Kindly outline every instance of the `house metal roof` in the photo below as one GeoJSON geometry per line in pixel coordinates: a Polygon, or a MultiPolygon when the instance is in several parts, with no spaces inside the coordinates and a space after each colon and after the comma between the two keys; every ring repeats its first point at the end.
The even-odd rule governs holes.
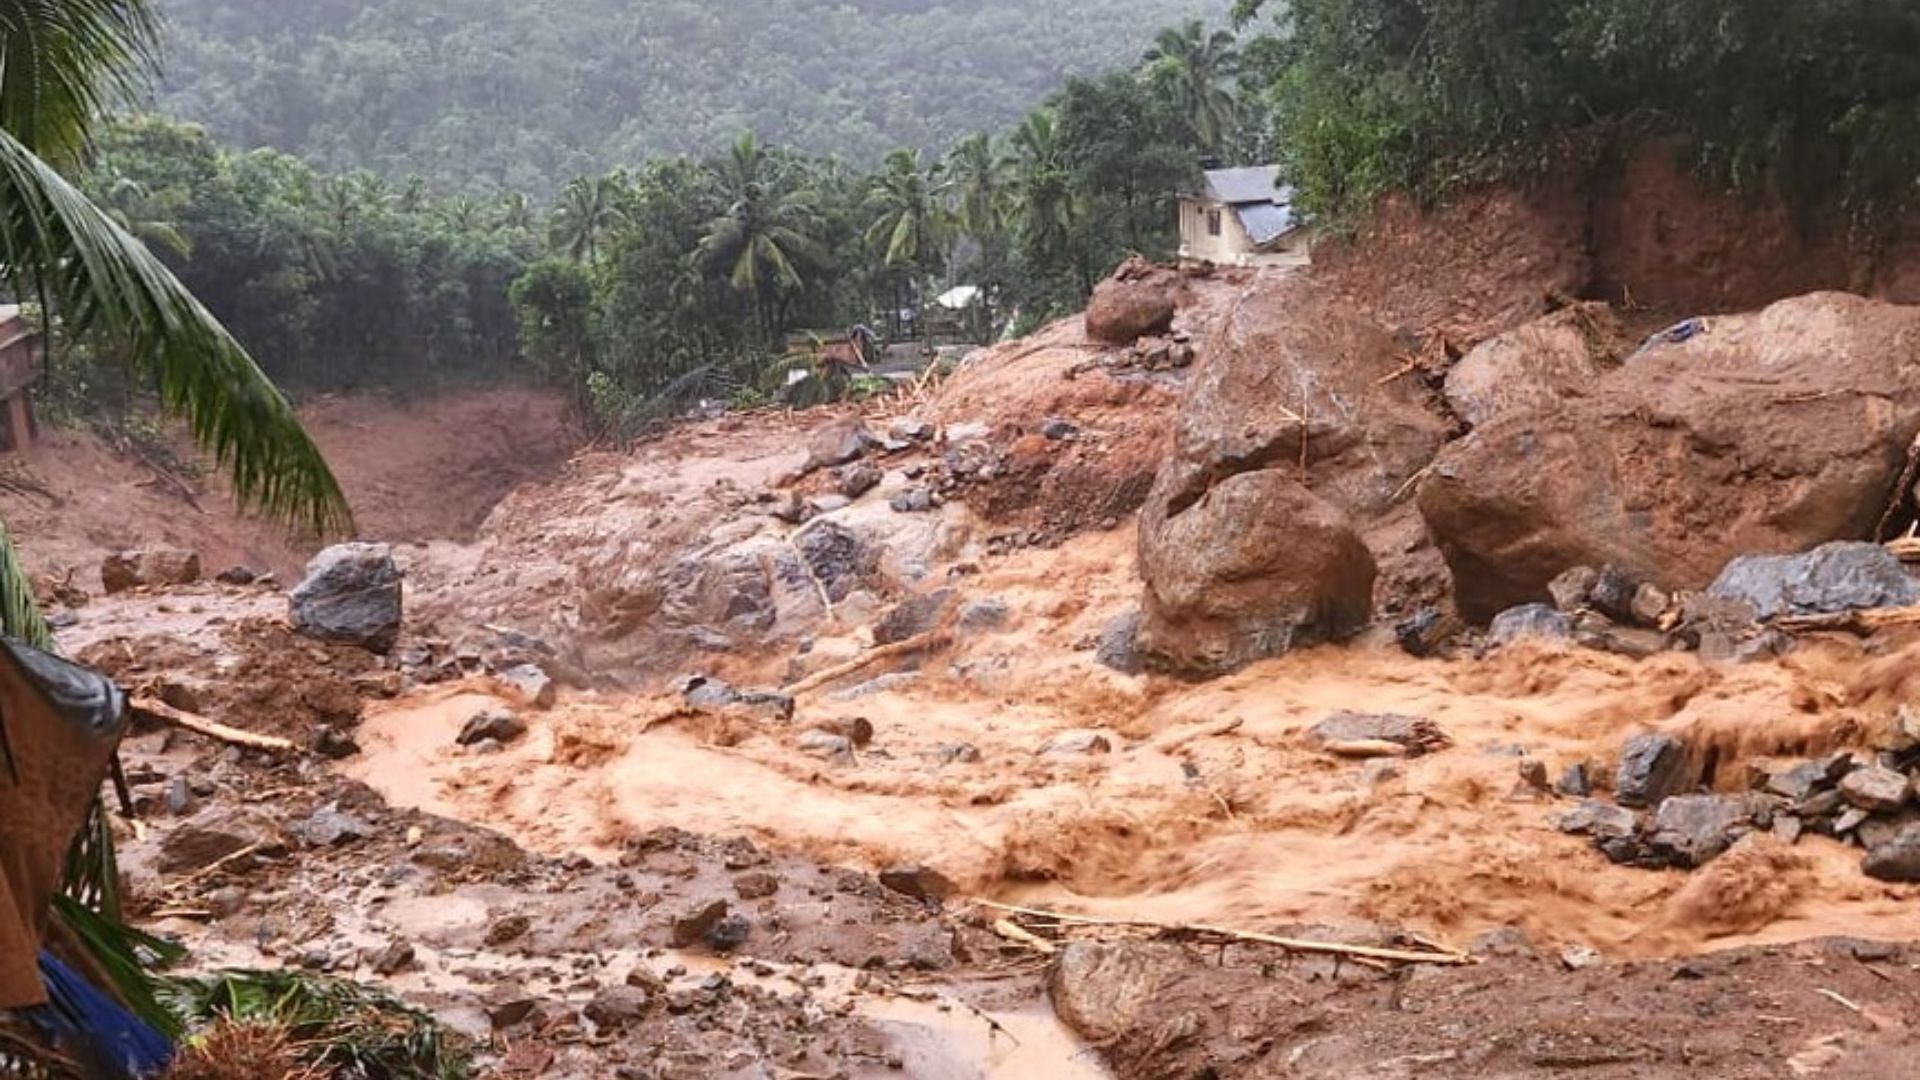
{"type": "Polygon", "coordinates": [[[1274,203],[1251,203],[1233,206],[1233,211],[1255,246],[1264,246],[1292,231],[1299,223],[1288,205],[1274,203]]]}
{"type": "Polygon", "coordinates": [[[1205,171],[1206,196],[1216,201],[1232,205],[1259,202],[1270,203],[1288,201],[1289,192],[1277,184],[1278,166],[1269,165],[1205,171]]]}

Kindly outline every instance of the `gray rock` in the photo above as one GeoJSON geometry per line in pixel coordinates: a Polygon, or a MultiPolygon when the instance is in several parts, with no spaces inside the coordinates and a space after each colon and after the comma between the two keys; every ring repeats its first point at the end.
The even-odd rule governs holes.
{"type": "Polygon", "coordinates": [[[308,564],[306,576],[290,595],[291,618],[297,631],[319,640],[357,645],[382,654],[392,649],[402,624],[402,577],[386,544],[351,543],[326,548],[308,564]]]}
{"type": "Polygon", "coordinates": [[[1871,816],[1869,811],[1856,807],[1850,807],[1833,821],[1832,832],[1837,837],[1844,837],[1853,832],[1868,821],[1871,816]]]}
{"type": "Polygon", "coordinates": [[[908,489],[894,496],[889,502],[890,508],[899,513],[925,513],[935,508],[932,494],[927,488],[917,486],[908,489]]]}
{"type": "Polygon", "coordinates": [[[1491,957],[1532,959],[1536,953],[1527,935],[1519,927],[1507,926],[1480,935],[1469,944],[1469,954],[1478,957],[1491,957]]]}
{"type": "Polygon", "coordinates": [[[1628,807],[1653,807],[1691,785],[1686,748],[1671,736],[1649,734],[1634,737],[1624,746],[1615,783],[1615,796],[1620,805],[1628,807]]]}
{"type": "Polygon", "coordinates": [[[1772,830],[1774,837],[1782,843],[1791,845],[1796,843],[1804,831],[1804,824],[1800,818],[1789,814],[1777,814],[1774,819],[1772,830]]]}
{"type": "Polygon", "coordinates": [[[518,694],[525,705],[537,709],[550,708],[556,699],[556,689],[552,679],[540,667],[530,664],[523,664],[512,667],[498,675],[497,679],[518,694]]]}
{"type": "Polygon", "coordinates": [[[1104,666],[1126,675],[1138,675],[1145,669],[1137,650],[1137,642],[1144,615],[1139,609],[1133,609],[1114,617],[1103,627],[1096,644],[1096,660],[1104,666]]]}
{"type": "Polygon", "coordinates": [[[901,418],[893,421],[888,428],[888,433],[891,438],[900,441],[921,443],[931,441],[937,432],[934,424],[926,420],[914,418],[901,418]]]}
{"type": "Polygon", "coordinates": [[[688,910],[673,918],[670,924],[670,944],[676,948],[686,948],[702,941],[729,913],[729,903],[724,899],[716,899],[688,910]]]}
{"type": "Polygon", "coordinates": [[[1851,755],[1839,754],[1824,760],[1804,762],[1783,771],[1770,774],[1763,785],[1765,791],[1799,803],[1803,802],[1816,792],[1830,788],[1846,776],[1851,767],[1851,755]]]}
{"type": "Polygon", "coordinates": [[[243,565],[236,565],[220,572],[215,578],[216,583],[237,586],[244,586],[254,584],[259,578],[259,574],[250,568],[243,565]]]}
{"type": "Polygon", "coordinates": [[[379,953],[371,964],[376,974],[383,976],[390,976],[414,967],[416,963],[416,953],[412,944],[404,940],[395,940],[379,953]]]}
{"type": "Polygon", "coordinates": [[[1386,742],[1398,744],[1417,755],[1432,749],[1439,728],[1423,718],[1392,714],[1366,714],[1354,712],[1341,712],[1327,716],[1307,732],[1313,738],[1325,743],[1366,742],[1386,742]]]}
{"type": "Polygon", "coordinates": [[[971,631],[991,631],[1003,629],[1010,619],[1010,606],[1003,600],[996,597],[984,597],[968,601],[959,610],[956,621],[960,628],[971,631]]]}
{"type": "Polygon", "coordinates": [[[1848,803],[1867,812],[1889,812],[1897,810],[1907,804],[1912,794],[1912,785],[1907,776],[1897,771],[1879,766],[1869,766],[1849,772],[1839,783],[1839,789],[1848,803]]]}
{"type": "Polygon", "coordinates": [[[862,579],[871,573],[877,563],[877,554],[869,550],[857,534],[844,526],[831,521],[822,521],[811,524],[792,541],[811,574],[834,604],[843,601],[860,586],[862,579]]]}
{"type": "Polygon", "coordinates": [[[943,615],[957,594],[950,588],[942,588],[930,592],[913,595],[894,607],[873,627],[875,645],[888,645],[907,640],[937,628],[943,615]]]}
{"type": "Polygon", "coordinates": [[[1658,627],[1674,603],[1670,593],[1651,583],[1643,583],[1638,588],[1630,606],[1630,613],[1633,621],[1643,626],[1658,627]]]}
{"type": "Polygon", "coordinates": [[[810,436],[808,446],[808,458],[802,469],[809,472],[824,468],[845,465],[862,456],[868,449],[878,445],[879,441],[860,417],[847,417],[823,425],[810,436]]]}
{"type": "Polygon", "coordinates": [[[1755,825],[1756,807],[1751,798],[1719,795],[1683,795],[1668,798],[1661,802],[1651,826],[1649,842],[1655,852],[1676,866],[1691,868],[1700,866],[1721,854],[1755,825]]]}
{"type": "Polygon", "coordinates": [[[683,699],[688,705],[703,709],[737,711],[775,722],[790,722],[794,714],[795,704],[792,695],[777,691],[739,689],[721,680],[704,676],[691,676],[681,686],[683,699]]]}
{"type": "Polygon", "coordinates": [[[1622,569],[1612,565],[1606,565],[1601,568],[1588,592],[1588,605],[1611,620],[1624,623],[1633,621],[1632,605],[1642,582],[1622,569]]]}
{"type": "Polygon", "coordinates": [[[1555,790],[1562,795],[1578,798],[1585,798],[1592,794],[1593,784],[1588,765],[1583,762],[1569,765],[1555,785],[1555,790]]]}
{"type": "Polygon", "coordinates": [[[464,724],[456,740],[458,745],[472,747],[489,740],[498,745],[509,743],[525,734],[528,729],[526,724],[516,713],[509,709],[493,707],[478,712],[464,724]]]}
{"type": "Polygon", "coordinates": [[[1078,433],[1078,426],[1069,421],[1058,417],[1049,417],[1043,421],[1040,427],[1040,433],[1044,438],[1054,441],[1061,441],[1069,439],[1078,433]]]}
{"type": "Polygon", "coordinates": [[[1558,823],[1559,830],[1570,834],[1591,836],[1597,839],[1632,837],[1638,830],[1638,818],[1633,812],[1624,808],[1596,800],[1586,800],[1561,817],[1558,823]]]}
{"type": "Polygon", "coordinates": [[[250,849],[261,856],[276,857],[286,854],[287,847],[270,822],[262,816],[248,812],[238,814],[216,807],[207,810],[167,834],[161,842],[157,868],[163,874],[184,874],[194,872],[250,849]]]}
{"type": "Polygon", "coordinates": [[[174,816],[184,816],[192,812],[196,802],[187,777],[182,775],[172,778],[168,785],[166,796],[167,811],[174,816]]]}
{"type": "Polygon", "coordinates": [[[341,812],[336,807],[328,806],[315,811],[302,827],[302,836],[308,847],[321,848],[333,847],[364,839],[373,833],[372,826],[360,818],[341,812]]]}
{"type": "Polygon", "coordinates": [[[1569,616],[1545,604],[1528,604],[1506,610],[1495,617],[1490,626],[1488,637],[1490,643],[1497,646],[1509,645],[1522,640],[1568,640],[1573,633],[1573,623],[1569,616]]]}
{"type": "Polygon", "coordinates": [[[849,737],[815,729],[801,733],[796,742],[796,747],[803,752],[817,756],[838,758],[852,756],[853,744],[849,737]]]}
{"type": "Polygon", "coordinates": [[[108,556],[103,560],[100,570],[104,591],[112,595],[136,587],[162,587],[191,584],[201,579],[201,564],[197,553],[170,547],[156,547],[137,551],[123,552],[108,556]]]}
{"type": "Polygon", "coordinates": [[[1564,613],[1571,614],[1586,607],[1595,585],[1599,579],[1599,571],[1587,566],[1577,566],[1564,571],[1548,585],[1548,591],[1553,600],[1554,607],[1564,613]]]}
{"type": "Polygon", "coordinates": [[[869,463],[858,463],[847,466],[840,470],[836,477],[839,494],[849,500],[856,500],[878,486],[884,478],[883,470],[869,463]]]}
{"type": "Polygon", "coordinates": [[[729,914],[722,918],[711,927],[705,935],[704,940],[709,949],[717,953],[730,953],[744,945],[751,933],[751,923],[745,916],[738,914],[729,914]]]}
{"type": "Polygon", "coordinates": [[[606,1035],[616,1034],[642,1021],[656,1004],[651,994],[644,988],[626,985],[616,985],[601,988],[582,1010],[582,1015],[593,1023],[597,1034],[606,1035]]]}
{"type": "Polygon", "coordinates": [[[844,495],[836,494],[822,494],[810,498],[805,502],[809,511],[808,518],[834,513],[851,505],[852,500],[844,495]]]}
{"type": "Polygon", "coordinates": [[[1908,823],[1892,836],[1883,839],[1870,847],[1863,863],[1863,871],[1870,877],[1883,881],[1905,883],[1920,882],[1920,823],[1908,823]]]}
{"type": "Polygon", "coordinates": [[[933,755],[938,764],[975,764],[981,761],[982,756],[978,748],[969,743],[945,743],[936,748],[933,755]]]}
{"type": "Polygon", "coordinates": [[[1902,563],[1879,544],[1852,542],[1831,543],[1797,556],[1743,556],[1730,562],[1707,592],[1713,597],[1746,603],[1764,620],[1787,615],[1833,613],[1872,608],[1920,604],[1920,587],[1906,572],[1902,563]]]}
{"type": "Polygon", "coordinates": [[[1113,748],[1111,741],[1102,733],[1091,730],[1073,730],[1056,735],[1041,747],[1039,754],[1050,756],[1084,756],[1110,753],[1113,748]]]}
{"type": "Polygon", "coordinates": [[[922,679],[919,672],[897,672],[880,676],[830,694],[828,700],[837,703],[845,703],[899,690],[916,684],[922,679]]]}

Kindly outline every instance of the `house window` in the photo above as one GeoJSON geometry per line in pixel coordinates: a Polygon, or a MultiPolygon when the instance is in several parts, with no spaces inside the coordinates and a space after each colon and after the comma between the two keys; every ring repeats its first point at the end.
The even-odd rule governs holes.
{"type": "Polygon", "coordinates": [[[1206,215],[1208,236],[1219,238],[1222,234],[1222,216],[1220,210],[1209,210],[1206,215]]]}

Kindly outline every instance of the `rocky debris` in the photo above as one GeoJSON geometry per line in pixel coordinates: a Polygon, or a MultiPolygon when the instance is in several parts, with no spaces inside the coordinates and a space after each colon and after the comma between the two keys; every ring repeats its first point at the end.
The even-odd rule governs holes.
{"type": "Polygon", "coordinates": [[[880,485],[884,478],[883,470],[869,463],[862,462],[844,467],[837,472],[835,480],[839,494],[849,500],[856,500],[880,485]]]}
{"type": "Polygon", "coordinates": [[[1661,802],[1650,828],[1648,842],[1653,854],[1672,865],[1684,868],[1697,868],[1723,853],[1749,831],[1771,828],[1771,806],[1749,795],[1683,795],[1668,798],[1661,802]]]}
{"type": "Polygon", "coordinates": [[[157,868],[163,874],[190,874],[246,852],[265,858],[284,857],[288,849],[273,823],[263,816],[249,812],[237,813],[213,806],[166,834],[160,845],[157,868]]]}
{"type": "Polygon", "coordinates": [[[1868,812],[1889,812],[1896,811],[1907,805],[1913,795],[1913,786],[1906,774],[1880,766],[1867,766],[1849,772],[1839,783],[1839,789],[1844,799],[1853,806],[1868,812]]]}
{"type": "Polygon", "coordinates": [[[850,758],[854,748],[852,740],[846,736],[817,729],[811,729],[801,733],[796,739],[795,746],[802,752],[815,756],[839,759],[850,758]]]}
{"type": "Polygon", "coordinates": [[[497,674],[496,679],[518,696],[526,707],[545,710],[554,704],[557,694],[553,680],[539,666],[522,663],[497,674]]]}
{"type": "Polygon", "coordinates": [[[937,506],[934,494],[924,486],[915,486],[902,491],[889,500],[889,508],[898,513],[908,514],[929,512],[937,506]]]}
{"type": "Polygon", "coordinates": [[[882,886],[892,891],[916,900],[937,904],[955,895],[958,890],[954,884],[937,870],[923,865],[906,865],[887,868],[879,873],[878,880],[882,886]]]}
{"type": "Polygon", "coordinates": [[[939,626],[942,618],[958,594],[950,587],[912,595],[893,608],[875,624],[873,631],[875,645],[886,645],[908,640],[935,629],[939,626]]]}
{"type": "Polygon", "coordinates": [[[1165,336],[1144,336],[1134,343],[1128,351],[1114,367],[1136,368],[1150,372],[1172,371],[1191,367],[1197,355],[1190,335],[1177,329],[1165,336]]]}
{"type": "Polygon", "coordinates": [[[1510,645],[1523,640],[1552,641],[1565,641],[1573,636],[1573,619],[1561,611],[1544,604],[1528,604],[1509,609],[1496,616],[1490,626],[1487,639],[1490,645],[1499,646],[1510,645]]]}
{"type": "Polygon", "coordinates": [[[487,741],[502,745],[512,742],[527,733],[528,726],[513,710],[499,707],[490,707],[480,711],[467,720],[456,738],[457,745],[472,747],[487,741]]]}
{"type": "Polygon", "coordinates": [[[1439,726],[1426,718],[1389,714],[1367,714],[1352,712],[1339,712],[1325,718],[1308,730],[1309,737],[1323,745],[1366,743],[1390,743],[1403,747],[1411,757],[1439,751],[1452,745],[1452,740],[1439,726]]]}
{"type": "Polygon", "coordinates": [[[1370,622],[1376,565],[1359,529],[1392,509],[1395,496],[1426,466],[1447,436],[1447,426],[1422,397],[1415,379],[1387,379],[1402,366],[1402,349],[1391,335],[1299,274],[1276,281],[1260,304],[1241,305],[1207,341],[1174,425],[1173,444],[1140,515],[1139,564],[1146,588],[1140,646],[1150,663],[1181,674],[1218,675],[1295,647],[1352,636],[1370,622]]]}
{"type": "Polygon", "coordinates": [[[921,443],[931,442],[937,434],[937,428],[931,421],[910,417],[894,419],[888,426],[888,437],[898,442],[921,443]]]}
{"type": "Polygon", "coordinates": [[[1092,339],[1115,345],[1129,345],[1145,335],[1163,333],[1170,329],[1181,297],[1181,284],[1177,273],[1157,268],[1136,257],[1121,265],[1112,276],[1095,287],[1084,316],[1086,334],[1092,339]]]}
{"type": "Polygon", "coordinates": [[[1138,651],[1137,643],[1144,616],[1140,609],[1131,609],[1111,618],[1100,631],[1095,646],[1095,658],[1101,665],[1125,675],[1138,675],[1145,669],[1138,651]]]}
{"type": "Polygon", "coordinates": [[[261,575],[251,568],[243,565],[236,565],[223,570],[215,576],[215,581],[220,584],[235,586],[245,586],[252,585],[260,580],[261,575]]]}
{"type": "Polygon", "coordinates": [[[1593,783],[1589,767],[1585,762],[1569,765],[1555,783],[1555,790],[1558,794],[1575,798],[1587,798],[1593,792],[1593,783]]]}
{"type": "Polygon", "coordinates": [[[1821,760],[1804,762],[1778,772],[1764,771],[1755,778],[1760,789],[1788,800],[1797,805],[1802,804],[1817,793],[1831,790],[1852,771],[1854,764],[1850,754],[1840,753],[1821,760]]]}
{"type": "Polygon", "coordinates": [[[704,936],[704,941],[708,948],[717,953],[731,953],[745,944],[751,933],[751,922],[745,917],[738,914],[729,914],[719,920],[704,936]]]}
{"type": "Polygon", "coordinates": [[[389,977],[410,969],[417,965],[416,950],[412,944],[404,940],[396,939],[375,956],[371,964],[375,973],[384,977],[389,977]]]}
{"type": "Polygon", "coordinates": [[[1863,870],[1868,876],[1881,881],[1904,883],[1920,883],[1920,822],[1913,822],[1905,825],[1896,832],[1870,846],[1863,864],[1863,870]]]}
{"type": "Polygon", "coordinates": [[[1574,304],[1539,320],[1481,343],[1449,369],[1444,384],[1444,395],[1453,412],[1470,427],[1478,427],[1510,414],[1523,414],[1553,406],[1578,396],[1604,373],[1617,366],[1629,347],[1617,315],[1604,303],[1574,304]]]}
{"type": "Polygon", "coordinates": [[[308,564],[306,576],[290,595],[291,619],[296,630],[317,640],[355,645],[383,654],[392,650],[402,623],[402,578],[387,544],[351,543],[326,548],[308,564]]]}
{"type": "Polygon", "coordinates": [[[1920,371],[1904,360],[1920,327],[1920,311],[1837,293],[1820,293],[1780,302],[1756,314],[1721,318],[1687,341],[1636,354],[1572,399],[1500,415],[1439,452],[1419,489],[1418,506],[1453,575],[1459,612],[1477,622],[1517,604],[1545,600],[1549,583],[1570,567],[1611,565],[1671,592],[1704,588],[1736,555],[1804,551],[1826,542],[1868,535],[1876,525],[1920,421],[1920,371]]]}
{"type": "Polygon", "coordinates": [[[853,529],[833,521],[818,521],[811,524],[794,539],[794,545],[812,578],[833,603],[840,603],[859,587],[863,579],[874,573],[880,554],[870,548],[853,529]]]}
{"type": "Polygon", "coordinates": [[[195,583],[201,579],[201,562],[197,553],[171,547],[153,547],[141,550],[122,552],[107,556],[102,562],[100,570],[104,591],[109,594],[121,593],[138,587],[161,588],[195,583]]]}
{"type": "Polygon", "coordinates": [[[1637,833],[1639,823],[1637,815],[1631,810],[1601,801],[1587,799],[1559,819],[1559,828],[1566,833],[1593,837],[1597,841],[1631,838],[1637,833]]]}
{"type": "Polygon", "coordinates": [[[922,677],[917,670],[885,674],[830,694],[828,700],[837,703],[847,703],[882,694],[894,692],[918,683],[922,677]]]}
{"type": "Polygon", "coordinates": [[[792,695],[777,691],[739,689],[722,680],[696,675],[684,680],[681,689],[683,702],[697,709],[741,714],[764,720],[783,723],[790,722],[794,716],[795,704],[792,695]]]}
{"type": "Polygon", "coordinates": [[[1072,942],[1061,950],[1049,974],[1048,989],[1055,1011],[1068,1028],[1090,1042],[1101,1043],[1121,1037],[1150,1016],[1163,989],[1188,969],[1190,961],[1178,946],[1133,942],[1072,942]]]}
{"type": "Polygon", "coordinates": [[[850,464],[871,449],[880,446],[881,442],[868,427],[861,417],[851,416],[832,421],[815,430],[808,440],[808,456],[802,468],[803,473],[850,464]]]}
{"type": "Polygon", "coordinates": [[[1631,738],[1623,749],[1614,786],[1615,800],[1625,807],[1653,807],[1692,784],[1686,748],[1679,740],[1667,735],[1647,734],[1631,738]]]}
{"type": "Polygon", "coordinates": [[[1570,615],[1586,607],[1599,578],[1600,572],[1588,566],[1577,566],[1568,569],[1553,579],[1547,587],[1555,609],[1570,615]]]}
{"type": "Polygon", "coordinates": [[[329,848],[365,839],[373,833],[373,827],[361,818],[340,811],[337,806],[330,805],[316,810],[303,825],[301,833],[306,845],[313,848],[329,848]]]}
{"type": "Polygon", "coordinates": [[[932,755],[939,765],[954,764],[978,764],[982,759],[981,752],[971,743],[944,743],[936,747],[932,755]]]}
{"type": "Polygon", "coordinates": [[[524,914],[510,914],[496,920],[488,926],[484,939],[486,946],[490,948],[500,948],[524,938],[532,930],[532,918],[524,914]]]}
{"type": "Polygon", "coordinates": [[[1044,419],[1040,427],[1040,435],[1050,441],[1064,441],[1072,438],[1078,434],[1079,430],[1078,426],[1064,418],[1054,417],[1044,419]]]}
{"type": "Polygon", "coordinates": [[[670,925],[670,944],[676,948],[686,948],[702,942],[706,937],[729,913],[729,903],[724,899],[717,899],[702,904],[673,918],[670,925]]]}
{"type": "Polygon", "coordinates": [[[1644,659],[1666,650],[1670,644],[1666,635],[1658,631],[1636,627],[1617,625],[1596,612],[1585,611],[1573,618],[1573,641],[1582,647],[1634,659],[1644,659]]]}
{"type": "Polygon", "coordinates": [[[1007,602],[997,597],[984,597],[970,600],[961,606],[956,617],[956,626],[964,630],[976,632],[988,632],[1004,629],[1010,620],[1011,610],[1007,602]]]}
{"type": "Polygon", "coordinates": [[[655,1006],[654,996],[642,987],[626,985],[614,985],[601,988],[582,1009],[582,1015],[593,1024],[597,1035],[615,1035],[645,1019],[655,1006]]]}
{"type": "Polygon", "coordinates": [[[1110,754],[1114,746],[1104,733],[1091,730],[1074,730],[1060,733],[1052,737],[1040,748],[1039,753],[1045,756],[1084,756],[1110,754]]]}
{"type": "Polygon", "coordinates": [[[1822,614],[1920,603],[1920,586],[1907,573],[1902,563],[1879,544],[1837,541],[1803,554],[1783,556],[1741,556],[1731,561],[1707,591],[1716,598],[1745,604],[1762,620],[1781,616],[1822,614]]]}
{"type": "Polygon", "coordinates": [[[757,870],[739,874],[734,879],[735,892],[742,900],[751,900],[762,899],[773,896],[780,890],[780,877],[771,871],[757,870]]]}

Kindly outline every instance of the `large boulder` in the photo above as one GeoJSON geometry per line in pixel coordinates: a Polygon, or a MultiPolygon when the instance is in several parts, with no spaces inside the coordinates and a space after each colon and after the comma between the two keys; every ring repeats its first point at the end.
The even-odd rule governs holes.
{"type": "Polygon", "coordinates": [[[326,548],[309,563],[305,577],[290,595],[291,618],[297,631],[319,640],[358,645],[380,654],[389,651],[397,639],[402,619],[402,578],[387,544],[350,543],[326,548]]]}
{"type": "Polygon", "coordinates": [[[1132,259],[1122,265],[1112,277],[1096,286],[1084,317],[1087,336],[1101,342],[1117,345],[1129,345],[1144,336],[1162,333],[1170,328],[1182,295],[1183,284],[1177,272],[1153,266],[1140,259],[1132,259]]]}
{"type": "Polygon", "coordinates": [[[1419,397],[1417,380],[1392,379],[1403,353],[1390,335],[1298,274],[1267,275],[1209,339],[1174,427],[1172,452],[1161,467],[1140,519],[1140,564],[1147,588],[1139,647],[1157,667],[1214,675],[1301,644],[1350,635],[1369,621],[1376,566],[1360,533],[1365,524],[1386,513],[1443,442],[1447,426],[1419,397]]]}
{"type": "Polygon", "coordinates": [[[1499,415],[1441,453],[1420,489],[1419,507],[1453,574],[1458,608],[1469,618],[1484,620],[1514,605],[1549,600],[1548,584],[1570,567],[1608,565],[1667,590],[1704,588],[1737,554],[1801,552],[1828,541],[1870,536],[1901,473],[1906,448],[1920,429],[1920,308],[1899,307],[1844,294],[1821,293],[1789,300],[1750,315],[1691,321],[1660,337],[1590,386],[1586,393],[1499,415]]]}
{"type": "Polygon", "coordinates": [[[1760,618],[1831,613],[1920,603],[1920,586],[1908,575],[1902,563],[1881,545],[1863,542],[1835,542],[1804,554],[1777,556],[1742,556],[1729,563],[1707,591],[1715,598],[1744,603],[1760,618]]]}
{"type": "Polygon", "coordinates": [[[1455,415],[1471,427],[1478,427],[1506,415],[1530,411],[1576,397],[1620,361],[1625,340],[1617,317],[1606,304],[1578,304],[1478,345],[1448,371],[1443,392],[1455,415]]]}

